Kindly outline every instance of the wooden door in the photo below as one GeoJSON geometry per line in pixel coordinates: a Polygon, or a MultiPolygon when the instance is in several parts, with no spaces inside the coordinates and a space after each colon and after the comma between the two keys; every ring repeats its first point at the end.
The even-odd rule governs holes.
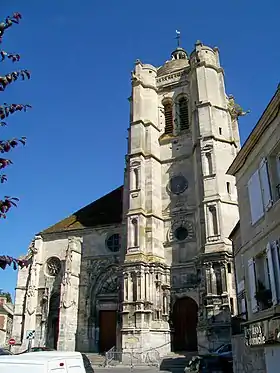
{"type": "Polygon", "coordinates": [[[106,310],[102,311],[100,311],[99,316],[99,323],[100,327],[99,336],[99,352],[103,353],[107,351],[116,345],[116,321],[117,323],[116,311],[106,310]]]}
{"type": "Polygon", "coordinates": [[[192,298],[186,297],[177,300],[174,305],[173,312],[173,324],[174,328],[173,345],[173,351],[197,351],[197,316],[198,308],[196,302],[192,298]]]}

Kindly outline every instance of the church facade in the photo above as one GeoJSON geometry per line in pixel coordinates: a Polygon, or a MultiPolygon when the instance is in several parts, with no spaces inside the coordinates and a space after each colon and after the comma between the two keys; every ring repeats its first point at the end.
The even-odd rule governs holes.
{"type": "Polygon", "coordinates": [[[230,314],[235,313],[236,305],[231,242],[228,237],[239,218],[235,179],[225,173],[241,147],[237,120],[240,112],[232,97],[226,94],[224,84],[224,72],[220,64],[218,50],[204,45],[198,41],[189,57],[185,50],[179,47],[172,53],[170,60],[158,68],[137,60],[131,77],[130,120],[127,153],[125,159],[124,185],[37,235],[29,246],[28,255],[32,261],[29,267],[19,271],[16,292],[13,329],[13,336],[17,342],[16,350],[26,348],[26,333],[35,329],[34,346],[42,345],[64,350],[77,350],[87,352],[104,352],[115,346],[118,351],[157,349],[162,356],[173,351],[202,351],[230,341],[230,314]]]}

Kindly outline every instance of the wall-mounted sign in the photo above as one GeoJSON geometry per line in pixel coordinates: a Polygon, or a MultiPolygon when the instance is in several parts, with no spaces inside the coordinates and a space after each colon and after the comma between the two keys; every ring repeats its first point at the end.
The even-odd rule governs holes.
{"type": "Polygon", "coordinates": [[[280,319],[274,317],[274,319],[259,321],[261,322],[251,324],[245,328],[245,333],[246,345],[250,346],[254,346],[267,344],[280,343],[280,319]]]}
{"type": "Polygon", "coordinates": [[[245,335],[246,341],[246,345],[250,346],[254,346],[261,345],[265,344],[266,340],[265,334],[264,334],[262,322],[257,324],[251,324],[247,329],[246,327],[245,335]]]}

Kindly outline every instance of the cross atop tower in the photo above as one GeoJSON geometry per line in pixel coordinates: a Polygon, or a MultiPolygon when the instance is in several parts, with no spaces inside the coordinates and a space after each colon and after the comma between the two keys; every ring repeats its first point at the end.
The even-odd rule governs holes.
{"type": "Polygon", "coordinates": [[[181,32],[177,30],[176,31],[176,38],[174,39],[177,39],[177,47],[180,47],[181,36],[181,32]]]}

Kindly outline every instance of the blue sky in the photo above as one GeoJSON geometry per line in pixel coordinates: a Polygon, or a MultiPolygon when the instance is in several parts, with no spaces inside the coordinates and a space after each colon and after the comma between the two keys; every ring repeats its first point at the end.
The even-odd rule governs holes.
{"type": "MultiPolygon", "coordinates": [[[[31,103],[34,107],[29,113],[14,115],[9,121],[9,127],[2,129],[2,138],[25,135],[28,139],[27,147],[16,149],[11,155],[15,165],[6,170],[10,180],[1,189],[3,195],[19,196],[20,202],[19,207],[10,212],[7,219],[0,221],[1,253],[16,256],[26,252],[27,247],[34,234],[51,225],[118,186],[122,184],[129,114],[130,74],[136,59],[159,66],[167,60],[175,46],[175,29],[181,30],[183,45],[190,53],[197,38],[209,45],[219,47],[221,62],[225,70],[227,92],[233,94],[242,107],[251,110],[251,114],[240,120],[240,131],[243,142],[246,138],[273,94],[279,81],[280,52],[279,45],[279,20],[280,4],[278,0],[262,2],[236,0],[196,1],[178,0],[172,4],[166,0],[142,1],[114,0],[92,1],[54,0],[42,1],[1,0],[1,19],[14,11],[22,12],[23,18],[21,25],[12,27],[5,35],[2,48],[8,51],[21,53],[22,59],[16,68],[25,67],[32,71],[32,80],[28,82],[19,82],[8,88],[2,96],[1,102],[31,103]]],[[[0,272],[0,288],[13,292],[16,282],[16,273],[11,268],[0,272]]],[[[13,67],[9,62],[1,64],[1,73],[10,71],[13,67]]]]}

